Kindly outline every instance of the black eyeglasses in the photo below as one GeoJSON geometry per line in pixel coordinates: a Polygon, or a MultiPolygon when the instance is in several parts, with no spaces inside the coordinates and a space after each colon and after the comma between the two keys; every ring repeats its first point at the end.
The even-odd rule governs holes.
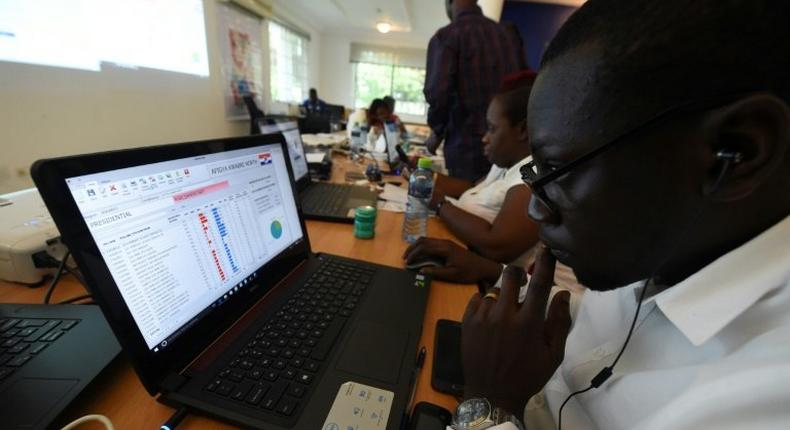
{"type": "Polygon", "coordinates": [[[557,211],[545,191],[545,186],[571,171],[579,166],[612,148],[617,144],[640,132],[656,125],[676,114],[696,112],[716,108],[740,98],[757,92],[739,92],[739,93],[724,95],[706,99],[686,101],[672,106],[664,110],[637,126],[628,130],[606,143],[555,169],[541,176],[538,171],[536,163],[533,159],[520,168],[523,182],[531,189],[534,196],[547,208],[552,211],[557,211]]]}

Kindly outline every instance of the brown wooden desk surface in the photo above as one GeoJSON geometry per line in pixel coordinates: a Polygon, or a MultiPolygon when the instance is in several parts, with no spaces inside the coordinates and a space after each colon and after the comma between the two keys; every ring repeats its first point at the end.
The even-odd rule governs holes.
{"type": "MultiPolygon", "coordinates": [[[[159,403],[145,391],[127,360],[123,357],[114,362],[78,399],[63,415],[63,424],[89,413],[99,413],[109,417],[117,429],[157,429],[173,413],[173,409],[159,403]]],[[[401,256],[407,245],[401,238],[402,214],[380,211],[376,224],[376,237],[371,240],[358,240],[353,237],[351,225],[313,221],[307,221],[307,228],[313,251],[330,253],[396,267],[403,267],[401,256]]],[[[424,322],[423,334],[420,343],[427,348],[426,363],[418,381],[415,401],[428,401],[442,406],[452,411],[456,403],[454,397],[433,391],[430,382],[436,320],[441,319],[460,320],[468,300],[476,290],[473,286],[466,286],[433,281],[424,322]]],[[[0,302],[31,303],[41,303],[45,292],[45,287],[33,289],[0,281],[0,302]]],[[[178,428],[189,429],[228,429],[236,427],[212,419],[189,415],[178,428]]],[[[51,301],[56,302],[84,293],[83,289],[72,277],[65,277],[58,286],[51,301]]],[[[452,238],[440,222],[432,218],[429,222],[429,237],[452,238]]],[[[88,423],[79,429],[99,429],[104,428],[96,423],[88,423]]],[[[333,173],[338,175],[347,169],[341,163],[342,168],[333,173]]]]}

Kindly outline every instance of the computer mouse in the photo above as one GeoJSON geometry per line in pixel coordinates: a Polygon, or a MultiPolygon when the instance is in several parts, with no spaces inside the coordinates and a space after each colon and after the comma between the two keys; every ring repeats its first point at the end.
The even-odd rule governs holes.
{"type": "Polygon", "coordinates": [[[423,255],[418,257],[411,262],[405,265],[405,268],[409,270],[418,270],[424,267],[439,267],[444,266],[446,262],[444,258],[436,256],[427,255],[423,255]]]}

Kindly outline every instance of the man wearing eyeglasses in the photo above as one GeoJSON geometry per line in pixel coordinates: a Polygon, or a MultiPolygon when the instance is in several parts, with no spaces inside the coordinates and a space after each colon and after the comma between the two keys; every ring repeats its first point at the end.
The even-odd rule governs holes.
{"type": "Polygon", "coordinates": [[[501,289],[471,299],[464,317],[462,348],[466,382],[466,400],[456,413],[454,428],[477,429],[499,423],[498,429],[632,429],[780,429],[790,424],[790,110],[790,3],[764,0],[589,0],[569,19],[547,49],[530,101],[528,120],[534,162],[521,171],[532,192],[528,212],[540,225],[540,237],[547,248],[539,255],[526,289],[523,272],[508,267],[502,275],[501,289]],[[572,267],[580,282],[590,289],[581,298],[561,292],[552,295],[551,282],[555,258],[572,267]]]}

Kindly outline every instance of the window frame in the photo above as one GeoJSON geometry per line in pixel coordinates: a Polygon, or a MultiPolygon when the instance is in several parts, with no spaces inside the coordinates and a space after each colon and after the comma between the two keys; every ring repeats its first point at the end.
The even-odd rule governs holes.
{"type": "MultiPolygon", "coordinates": [[[[388,88],[380,97],[388,95],[395,97],[395,77],[397,69],[412,69],[421,71],[425,76],[426,68],[395,64],[387,64],[374,62],[358,61],[351,61],[352,65],[353,81],[353,103],[355,109],[363,108],[367,108],[372,100],[358,104],[362,100],[358,99],[359,91],[359,65],[364,64],[389,68],[389,83],[388,88]]],[[[428,110],[428,105],[424,98],[419,103],[423,106],[422,113],[414,113],[401,110],[397,111],[399,116],[407,115],[412,117],[425,118],[428,110]]],[[[402,105],[405,103],[418,103],[411,100],[404,100],[396,98],[396,102],[402,105]]]]}
{"type": "Polygon", "coordinates": [[[274,20],[269,20],[267,30],[269,54],[269,90],[271,102],[289,104],[301,104],[307,97],[310,85],[310,72],[309,49],[310,38],[274,20]],[[273,37],[272,25],[277,26],[277,30],[283,35],[279,38],[273,37]],[[290,70],[287,72],[283,71],[278,64],[290,61],[290,65],[286,66],[290,70]],[[299,95],[292,95],[293,88],[299,88],[299,95]],[[301,44],[301,55],[293,55],[301,44]],[[290,37],[298,41],[292,44],[287,40],[290,37]],[[304,71],[300,76],[296,70],[300,68],[304,71]],[[284,86],[282,76],[288,76],[284,86]],[[275,42],[282,46],[274,46],[275,42]],[[289,89],[283,93],[283,88],[289,89]],[[300,63],[296,63],[297,59],[300,63]]]}

